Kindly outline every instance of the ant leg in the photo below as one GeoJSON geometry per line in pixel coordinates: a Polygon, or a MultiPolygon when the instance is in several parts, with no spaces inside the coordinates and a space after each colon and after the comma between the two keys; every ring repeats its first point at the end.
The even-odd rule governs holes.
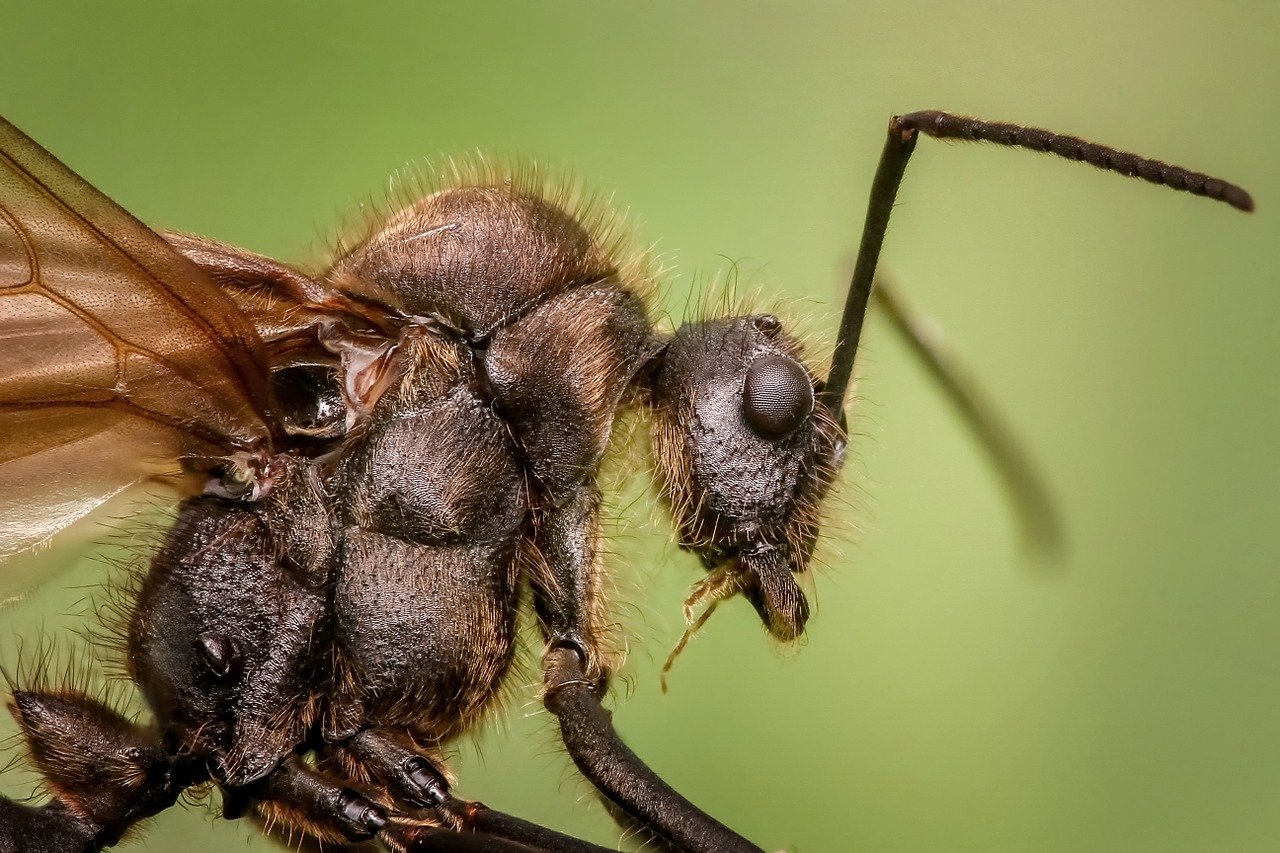
{"type": "Polygon", "coordinates": [[[365,729],[338,745],[328,748],[324,757],[335,761],[349,775],[374,785],[385,784],[394,798],[438,813],[447,830],[465,835],[478,834],[522,845],[527,849],[568,853],[608,853],[606,849],[489,808],[482,803],[458,799],[450,793],[448,779],[433,760],[404,745],[399,738],[383,730],[365,729]]]}
{"type": "Polygon", "coordinates": [[[450,797],[441,805],[441,811],[458,820],[466,831],[492,836],[521,844],[532,850],[562,853],[610,853],[609,849],[555,831],[531,822],[490,808],[482,803],[464,801],[450,797]]]}
{"type": "MultiPolygon", "coordinates": [[[[610,849],[585,842],[502,814],[503,822],[496,822],[487,830],[479,828],[464,830],[436,826],[392,823],[383,832],[381,837],[398,853],[415,853],[419,851],[460,851],[464,853],[616,853],[610,849]],[[508,820],[533,830],[529,832],[513,829],[508,820]]],[[[492,815],[501,815],[476,803],[464,804],[475,806],[492,815]]]]}
{"type": "Polygon", "coordinates": [[[696,807],[668,785],[640,760],[619,738],[593,684],[586,677],[580,655],[573,648],[559,647],[547,653],[545,674],[546,706],[558,718],[563,741],[578,768],[595,786],[628,816],[680,850],[714,853],[760,853],[760,849],[696,807]]]}
{"type": "Polygon", "coordinates": [[[357,780],[386,785],[395,799],[428,809],[435,809],[449,797],[449,780],[436,762],[405,745],[393,735],[379,730],[363,729],[348,739],[326,750],[326,756],[339,760],[343,774],[357,780]]]}
{"type": "Polygon", "coordinates": [[[480,833],[458,831],[440,827],[411,825],[404,827],[392,826],[383,832],[383,840],[398,853],[417,853],[422,850],[434,853],[552,853],[567,848],[536,848],[502,838],[480,833]]]}
{"type": "Polygon", "coordinates": [[[608,677],[607,654],[599,624],[603,611],[599,546],[599,493],[594,483],[584,483],[566,502],[541,509],[535,538],[525,548],[539,621],[550,650],[544,655],[545,706],[559,718],[563,742],[580,770],[603,794],[631,818],[682,849],[693,851],[748,851],[759,853],[759,849],[676,793],[620,741],[599,701],[608,677]]]}
{"type": "Polygon", "coordinates": [[[1058,515],[1049,491],[1015,432],[1000,415],[998,409],[927,322],[905,302],[891,281],[878,273],[872,296],[895,330],[905,341],[958,412],[991,461],[1004,486],[1022,525],[1026,541],[1032,548],[1048,553],[1056,551],[1062,542],[1058,515]]]}
{"type": "Polygon", "coordinates": [[[53,802],[39,809],[7,802],[0,802],[0,849],[49,853],[89,853],[115,844],[132,825],[172,805],[182,790],[208,779],[201,763],[174,757],[162,746],[158,732],[135,724],[83,693],[19,691],[13,693],[11,708],[22,730],[32,760],[54,794],[53,802]]]}
{"type": "Polygon", "coordinates": [[[387,815],[383,809],[355,791],[337,785],[303,764],[300,759],[291,756],[265,777],[244,786],[224,788],[224,818],[236,819],[252,808],[270,832],[276,824],[322,842],[343,843],[373,839],[387,824],[387,815]]]}

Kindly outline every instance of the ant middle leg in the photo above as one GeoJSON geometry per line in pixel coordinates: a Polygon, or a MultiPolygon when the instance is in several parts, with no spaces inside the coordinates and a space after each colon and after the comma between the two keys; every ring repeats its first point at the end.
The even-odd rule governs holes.
{"type": "Polygon", "coordinates": [[[224,803],[223,816],[235,820],[251,810],[267,832],[292,838],[297,835],[327,843],[341,844],[371,840],[389,823],[386,810],[359,791],[332,779],[322,772],[308,766],[297,756],[290,756],[268,775],[247,785],[223,788],[224,803]]]}
{"type": "Polygon", "coordinates": [[[437,756],[424,754],[426,750],[409,746],[401,735],[385,729],[363,729],[347,740],[322,749],[321,765],[340,769],[344,776],[388,793],[391,823],[382,834],[397,849],[561,851],[565,853],[604,853],[607,849],[490,808],[482,803],[460,799],[451,793],[449,779],[437,756]],[[429,820],[421,826],[412,824],[414,808],[403,808],[409,814],[410,824],[398,827],[396,815],[405,805],[425,810],[429,820]]]}
{"type": "Polygon", "coordinates": [[[435,809],[449,797],[449,779],[438,756],[423,754],[427,751],[408,744],[399,736],[386,730],[365,728],[340,743],[326,747],[321,753],[322,763],[328,766],[336,765],[340,773],[353,781],[385,788],[396,801],[427,809],[435,809]]]}

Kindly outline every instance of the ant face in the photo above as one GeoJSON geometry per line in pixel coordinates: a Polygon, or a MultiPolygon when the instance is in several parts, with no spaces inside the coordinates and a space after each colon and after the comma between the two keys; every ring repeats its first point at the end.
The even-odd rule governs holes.
{"type": "Polygon", "coordinates": [[[741,591],[752,601],[769,631],[780,640],[793,640],[803,632],[809,604],[794,577],[806,570],[817,532],[819,504],[844,458],[844,430],[817,400],[822,385],[802,361],[799,342],[787,334],[776,316],[762,314],[686,324],[670,341],[654,386],[655,418],[654,441],[658,469],[679,528],[682,546],[698,553],[710,571],[711,596],[717,600],[741,591]]]}

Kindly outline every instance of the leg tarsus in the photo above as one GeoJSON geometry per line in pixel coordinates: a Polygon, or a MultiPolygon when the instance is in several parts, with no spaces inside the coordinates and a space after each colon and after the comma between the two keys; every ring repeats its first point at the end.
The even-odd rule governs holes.
{"type": "MultiPolygon", "coordinates": [[[[359,764],[346,770],[364,779],[374,779],[386,785],[393,800],[424,809],[431,814],[425,823],[412,824],[414,809],[403,809],[411,815],[409,824],[398,824],[394,815],[382,836],[397,849],[411,850],[426,849],[553,851],[557,853],[608,853],[607,849],[491,809],[481,803],[459,799],[450,794],[448,780],[442,770],[427,757],[403,744],[395,734],[382,729],[365,729],[341,743],[326,748],[326,757],[338,759],[341,752],[346,762],[353,760],[359,764]]],[[[330,766],[343,765],[341,760],[330,766]]]]}

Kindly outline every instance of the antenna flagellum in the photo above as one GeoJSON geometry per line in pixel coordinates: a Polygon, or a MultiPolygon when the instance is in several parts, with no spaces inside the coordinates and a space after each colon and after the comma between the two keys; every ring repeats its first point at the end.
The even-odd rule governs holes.
{"type": "Polygon", "coordinates": [[[991,143],[1043,152],[1223,202],[1248,213],[1255,209],[1252,197],[1243,188],[1206,174],[1059,133],[1002,122],[992,122],[930,109],[892,117],[889,124],[886,143],[873,181],[856,263],[846,301],[830,370],[821,398],[835,418],[841,417],[867,307],[871,295],[878,260],[896,195],[920,132],[936,138],[991,143]]]}
{"type": "Polygon", "coordinates": [[[1054,154],[1069,160],[1084,162],[1099,168],[1226,203],[1244,212],[1253,212],[1254,203],[1249,193],[1238,186],[1202,173],[1065,134],[1003,122],[994,122],[927,109],[899,116],[896,120],[902,128],[919,131],[935,138],[990,143],[1054,154]]]}

